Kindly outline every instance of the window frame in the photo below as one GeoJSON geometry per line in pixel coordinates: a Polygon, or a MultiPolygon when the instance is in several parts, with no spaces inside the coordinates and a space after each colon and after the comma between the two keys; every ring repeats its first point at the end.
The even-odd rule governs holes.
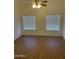
{"type": "MultiPolygon", "coordinates": [[[[47,31],[47,32],[51,32],[51,31],[60,31],[60,25],[62,25],[60,24],[61,23],[60,21],[61,21],[61,16],[59,15],[59,29],[58,30],[48,30],[46,29],[47,26],[46,26],[46,16],[53,16],[53,15],[47,15],[45,16],[45,31],[47,31]]],[[[54,15],[55,16],[55,15],[54,15]]]]}
{"type": "MultiPolygon", "coordinates": [[[[34,16],[35,18],[35,29],[24,29],[24,20],[23,23],[23,30],[26,31],[36,31],[36,16],[34,16]]],[[[24,16],[23,15],[23,17],[24,17],[24,16]]],[[[32,15],[32,17],[33,17],[33,16],[32,15]]]]}

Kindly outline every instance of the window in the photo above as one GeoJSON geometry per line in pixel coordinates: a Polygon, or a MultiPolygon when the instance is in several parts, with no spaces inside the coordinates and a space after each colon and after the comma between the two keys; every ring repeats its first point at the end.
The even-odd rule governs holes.
{"type": "Polygon", "coordinates": [[[35,30],[36,29],[35,22],[36,18],[35,20],[35,16],[23,16],[23,24],[24,30],[35,30]]]}
{"type": "Polygon", "coordinates": [[[58,31],[60,26],[60,15],[49,15],[47,16],[46,17],[46,30],[54,30],[58,31]]]}

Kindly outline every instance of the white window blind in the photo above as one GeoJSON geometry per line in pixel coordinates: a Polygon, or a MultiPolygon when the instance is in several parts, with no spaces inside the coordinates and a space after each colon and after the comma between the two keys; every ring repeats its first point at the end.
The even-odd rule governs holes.
{"type": "Polygon", "coordinates": [[[60,27],[60,15],[49,15],[47,16],[46,17],[46,30],[54,30],[58,31],[60,27]]]}
{"type": "Polygon", "coordinates": [[[36,27],[35,24],[36,26],[35,21],[36,20],[35,16],[23,16],[23,24],[24,30],[35,30],[36,28],[36,27]]]}

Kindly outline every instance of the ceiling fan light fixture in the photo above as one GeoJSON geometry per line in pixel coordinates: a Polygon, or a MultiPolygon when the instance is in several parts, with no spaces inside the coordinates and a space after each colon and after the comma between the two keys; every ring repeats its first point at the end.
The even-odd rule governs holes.
{"type": "Polygon", "coordinates": [[[37,8],[40,8],[41,6],[41,2],[38,2],[37,8]]]}
{"type": "Polygon", "coordinates": [[[33,1],[32,7],[35,8],[40,8],[41,6],[41,2],[36,2],[38,3],[34,2],[33,1]]]}
{"type": "Polygon", "coordinates": [[[35,2],[34,1],[32,7],[34,8],[38,8],[37,7],[35,2]]]}
{"type": "Polygon", "coordinates": [[[37,7],[38,8],[42,7],[41,6],[40,3],[37,7]]]}

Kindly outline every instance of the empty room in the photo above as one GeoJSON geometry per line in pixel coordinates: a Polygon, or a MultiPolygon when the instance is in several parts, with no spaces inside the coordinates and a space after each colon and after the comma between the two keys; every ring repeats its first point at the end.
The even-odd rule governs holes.
{"type": "Polygon", "coordinates": [[[14,59],[65,59],[65,0],[14,0],[14,59]]]}

